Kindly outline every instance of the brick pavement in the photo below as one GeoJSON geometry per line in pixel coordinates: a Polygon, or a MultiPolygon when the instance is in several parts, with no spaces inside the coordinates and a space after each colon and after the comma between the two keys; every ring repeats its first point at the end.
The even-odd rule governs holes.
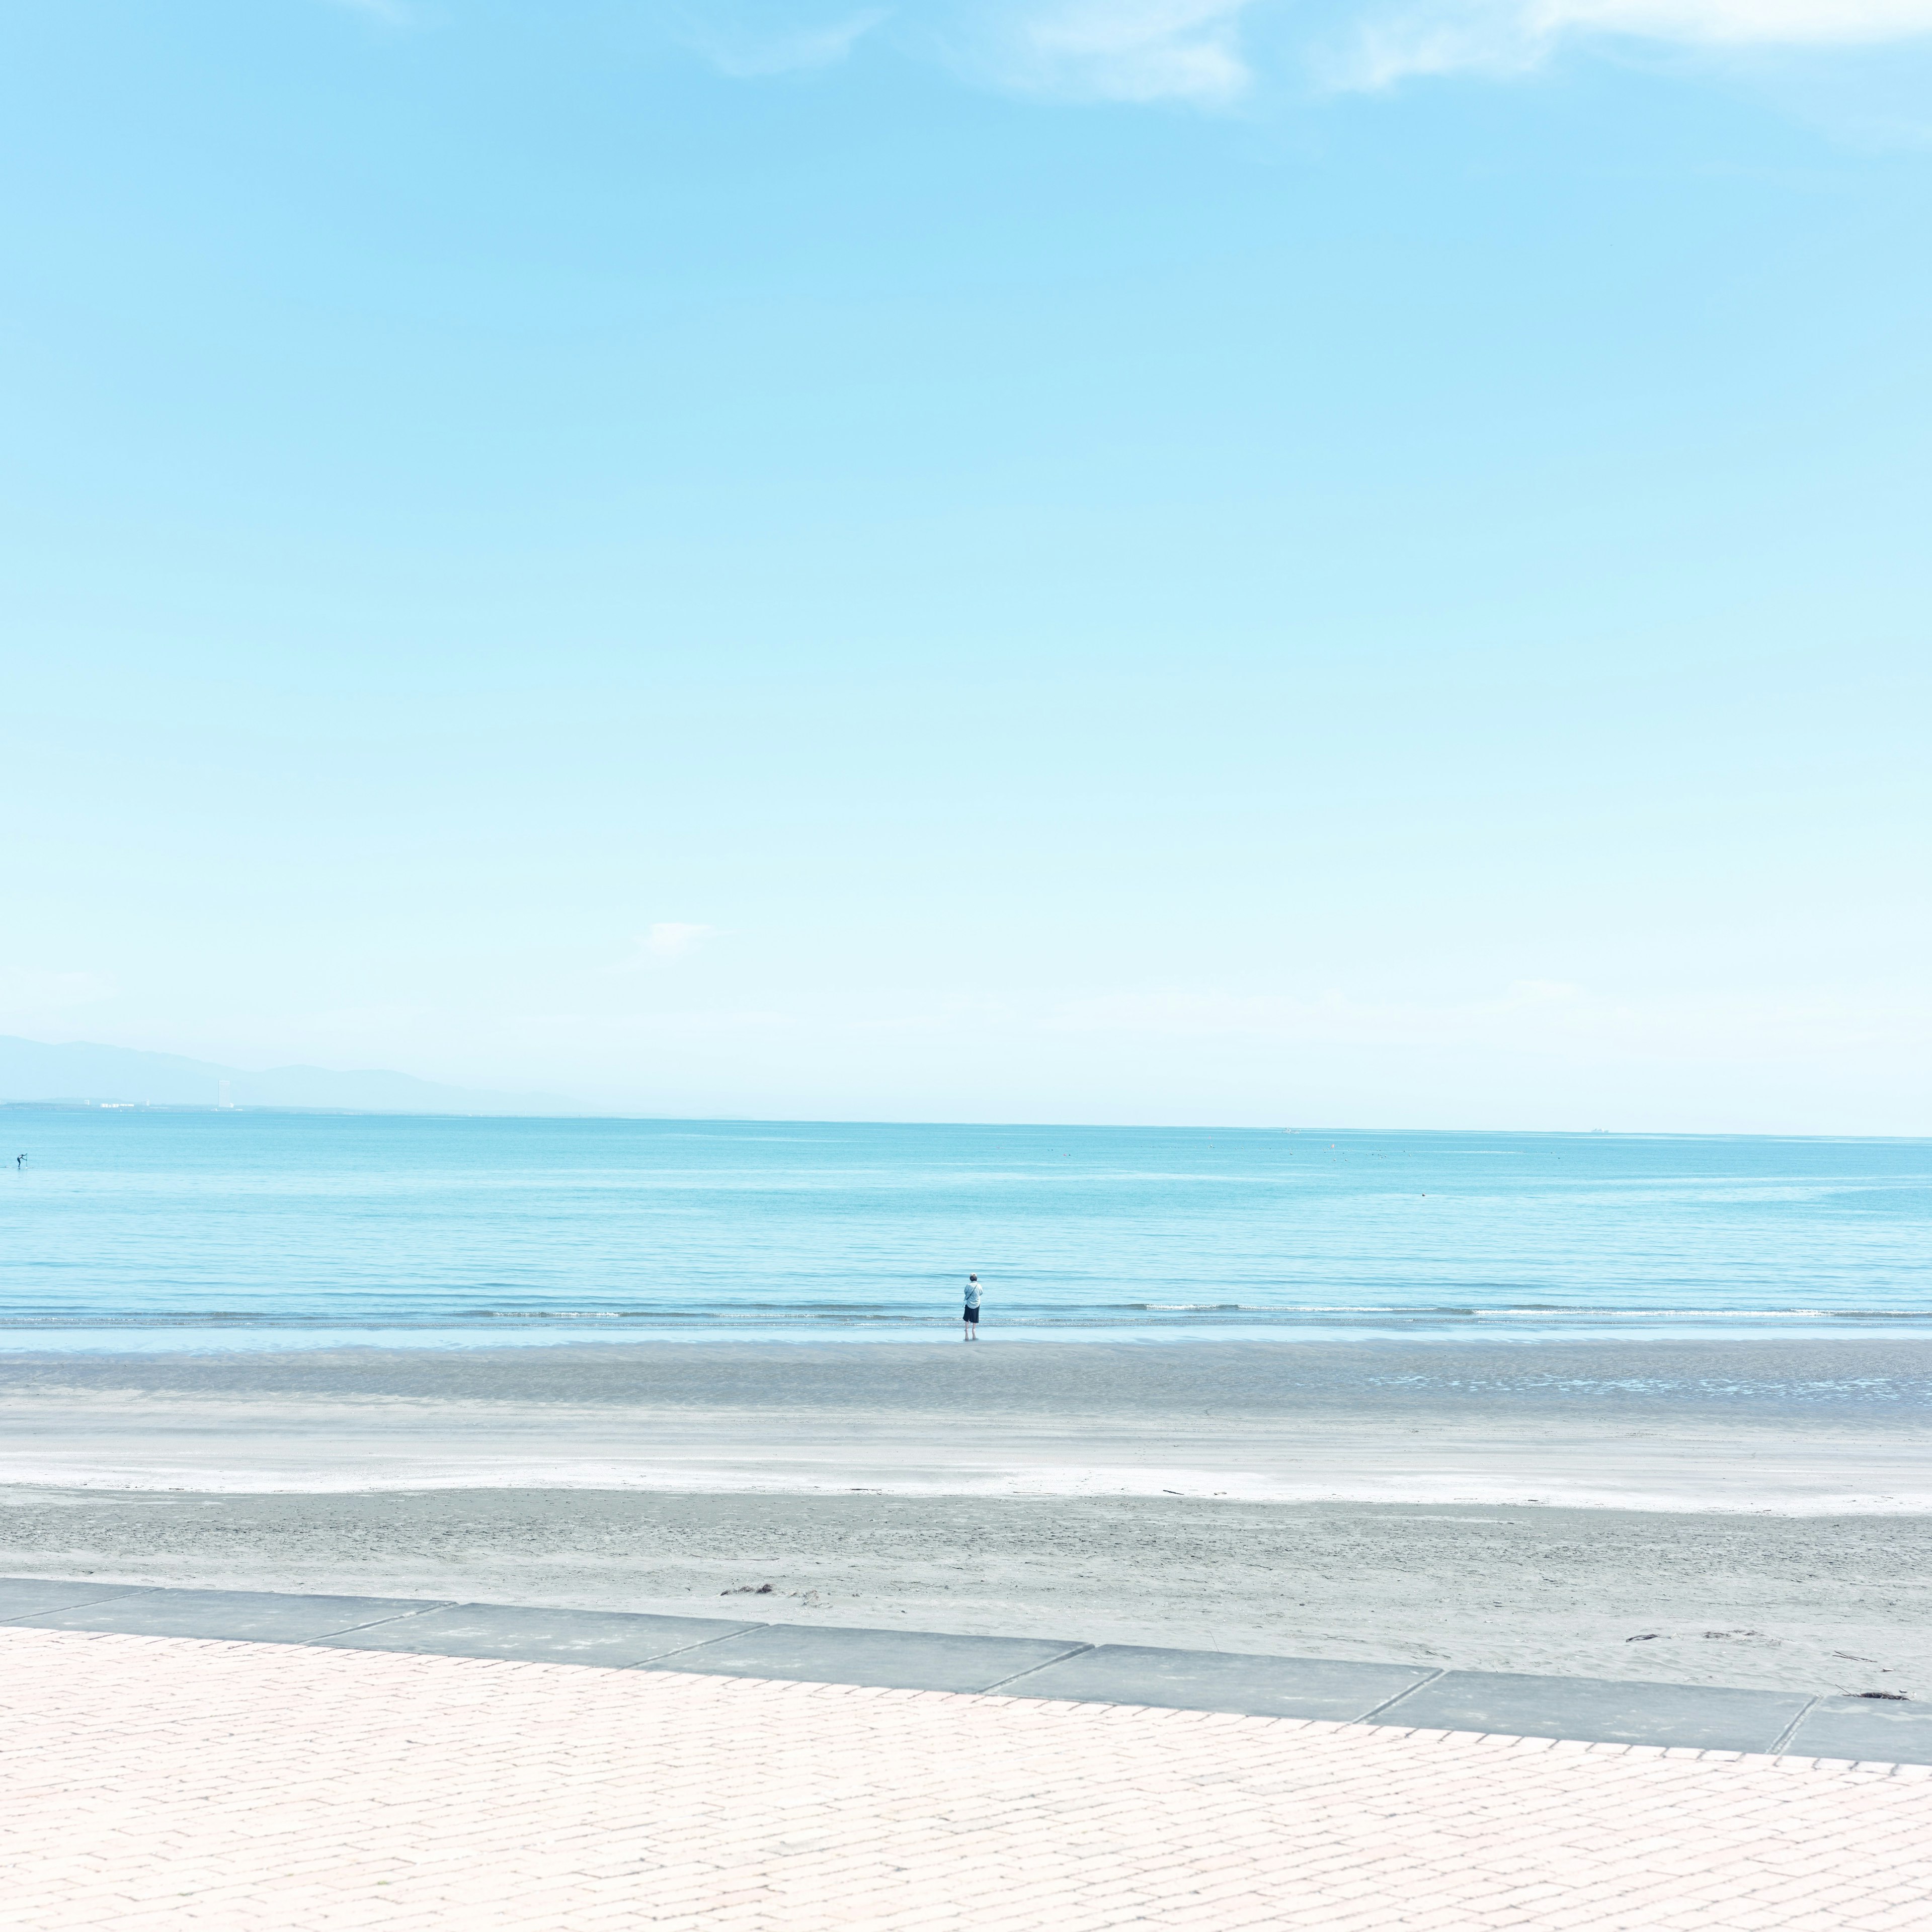
{"type": "Polygon", "coordinates": [[[1124,1926],[1472,1928],[1684,1928],[1701,1932],[1883,1932],[1932,1926],[1932,1770],[1007,1699],[214,1641],[11,1629],[0,1632],[0,1916],[20,1932],[98,1926],[122,1932],[341,1932],[364,1927],[537,1932],[853,1927],[1076,1932],[1124,1926]]]}

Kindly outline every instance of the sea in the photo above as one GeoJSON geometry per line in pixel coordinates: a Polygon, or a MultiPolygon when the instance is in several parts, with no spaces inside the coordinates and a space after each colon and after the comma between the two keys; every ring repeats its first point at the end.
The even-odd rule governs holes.
{"type": "Polygon", "coordinates": [[[952,1340],[968,1271],[985,1285],[986,1339],[1168,1341],[1250,1334],[1870,1332],[1931,1332],[1932,1142],[1896,1139],[431,1117],[14,1105],[0,1117],[0,1351],[484,1345],[611,1340],[952,1340]]]}

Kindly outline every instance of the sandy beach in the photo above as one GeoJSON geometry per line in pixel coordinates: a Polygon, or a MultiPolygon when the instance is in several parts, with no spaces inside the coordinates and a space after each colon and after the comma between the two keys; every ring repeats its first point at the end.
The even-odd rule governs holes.
{"type": "Polygon", "coordinates": [[[1828,1690],[1932,1692],[1932,1342],[1850,1340],[1136,1345],[580,1347],[12,1358],[0,1370],[0,1570],[209,1586],[340,1590],[715,1614],[749,1592],[770,1617],[1828,1690]]]}

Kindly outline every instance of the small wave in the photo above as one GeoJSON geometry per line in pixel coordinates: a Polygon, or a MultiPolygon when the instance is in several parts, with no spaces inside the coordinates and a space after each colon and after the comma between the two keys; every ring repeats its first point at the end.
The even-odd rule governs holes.
{"type": "MultiPolygon", "coordinates": [[[[543,1321],[629,1320],[648,1319],[658,1311],[634,1310],[582,1310],[508,1308],[472,1308],[452,1312],[447,1318],[460,1322],[478,1321],[543,1321]]],[[[440,1314],[417,1318],[446,1318],[440,1314]]]]}

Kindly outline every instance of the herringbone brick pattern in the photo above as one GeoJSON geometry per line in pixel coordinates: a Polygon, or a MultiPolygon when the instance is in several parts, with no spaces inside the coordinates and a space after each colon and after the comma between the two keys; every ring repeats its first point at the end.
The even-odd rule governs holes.
{"type": "Polygon", "coordinates": [[[346,1932],[368,1928],[532,1932],[856,1927],[1081,1932],[1104,1928],[1698,1928],[1922,1932],[1932,1922],[1932,1771],[1096,1706],[230,1642],[11,1630],[0,1633],[0,1918],[21,1932],[100,1925],[120,1932],[346,1932]]]}

